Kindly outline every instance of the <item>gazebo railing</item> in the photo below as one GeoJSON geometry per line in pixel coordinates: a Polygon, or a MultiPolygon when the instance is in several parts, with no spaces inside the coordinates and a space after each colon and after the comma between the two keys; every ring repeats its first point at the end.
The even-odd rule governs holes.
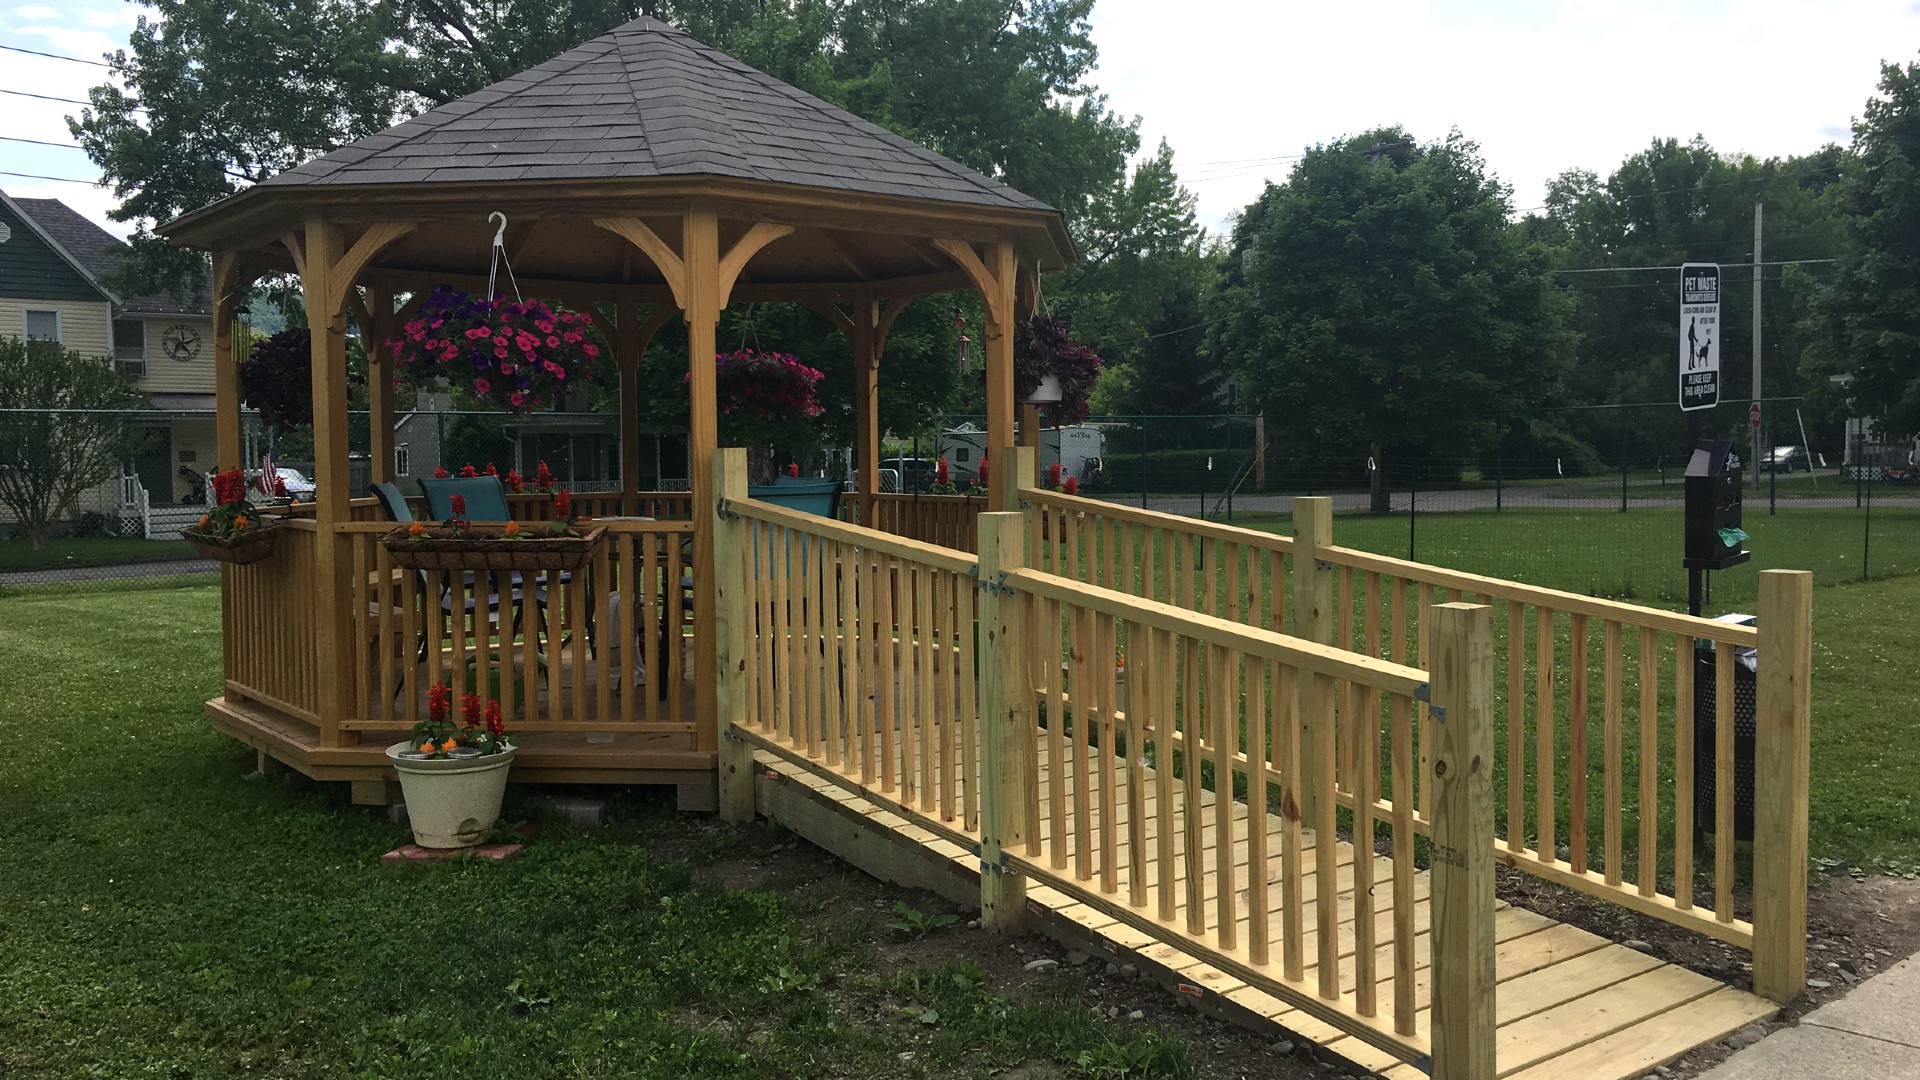
{"type": "Polygon", "coordinates": [[[222,608],[224,685],[228,693],[250,698],[309,723],[318,723],[321,700],[320,685],[333,674],[320,671],[317,660],[316,563],[319,536],[311,519],[284,520],[271,557],[244,565],[228,565],[223,568],[222,608]]]}
{"type": "Polygon", "coordinates": [[[859,506],[867,497],[850,495],[843,501],[843,517],[881,532],[958,551],[975,551],[976,518],[988,508],[988,500],[983,496],[913,494],[909,493],[880,493],[871,496],[873,521],[859,521],[859,506]]]}

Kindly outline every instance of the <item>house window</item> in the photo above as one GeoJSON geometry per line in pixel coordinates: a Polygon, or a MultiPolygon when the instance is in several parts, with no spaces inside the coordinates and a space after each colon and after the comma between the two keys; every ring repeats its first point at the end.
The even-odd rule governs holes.
{"type": "Polygon", "coordinates": [[[24,321],[26,336],[29,340],[42,339],[57,342],[61,341],[60,326],[60,312],[56,310],[41,310],[29,309],[24,312],[24,321]]]}
{"type": "Polygon", "coordinates": [[[146,323],[141,319],[120,319],[113,322],[113,333],[116,364],[123,372],[135,377],[143,377],[147,374],[146,359],[146,323]]]}
{"type": "Polygon", "coordinates": [[[393,475],[398,476],[411,476],[409,444],[401,443],[394,446],[394,454],[393,475]]]}

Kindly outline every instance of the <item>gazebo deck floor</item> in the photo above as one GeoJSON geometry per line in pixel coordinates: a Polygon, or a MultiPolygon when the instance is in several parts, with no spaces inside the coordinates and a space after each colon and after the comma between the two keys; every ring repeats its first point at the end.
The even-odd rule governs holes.
{"type": "MultiPolygon", "coordinates": [[[[695,696],[689,683],[679,696],[685,731],[623,731],[620,722],[609,723],[602,731],[517,732],[521,749],[510,773],[510,783],[673,785],[681,810],[714,810],[717,753],[697,748],[693,731],[695,696]]],[[[238,695],[208,700],[205,709],[217,730],[251,746],[263,757],[262,766],[285,765],[316,781],[351,781],[355,802],[379,804],[399,801],[394,775],[384,749],[405,735],[406,726],[346,732],[342,745],[325,745],[319,726],[262,702],[238,695]]],[[[562,668],[562,683],[569,694],[574,690],[570,668],[562,668]]],[[[583,678],[580,692],[590,696],[597,691],[591,678],[583,678]]],[[[540,698],[544,706],[550,692],[543,682],[540,698]]]]}

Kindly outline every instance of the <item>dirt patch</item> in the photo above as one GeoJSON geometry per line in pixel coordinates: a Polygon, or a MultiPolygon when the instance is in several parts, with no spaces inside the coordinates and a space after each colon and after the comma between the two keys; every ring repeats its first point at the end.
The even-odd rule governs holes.
{"type": "MultiPolygon", "coordinates": [[[[820,931],[862,941],[860,970],[840,973],[833,996],[846,1017],[893,1025],[913,1006],[906,995],[887,989],[896,974],[918,968],[971,964],[984,972],[984,985],[1016,1001],[1033,1000],[1048,982],[1071,978],[1083,987],[1086,1007],[1113,1025],[1148,1025],[1189,1045],[1200,1077],[1300,1080],[1329,1075],[1329,1066],[1314,1062],[1311,1047],[1248,1030],[1201,1013],[1150,980],[1100,958],[1078,953],[1038,935],[1003,936],[980,929],[973,913],[930,893],[894,887],[871,877],[796,836],[761,824],[737,829],[737,844],[696,871],[697,880],[719,887],[776,891],[805,905],[817,907],[820,931]],[[900,903],[926,916],[950,915],[954,920],[919,936],[888,925],[901,920],[900,903]],[[1056,961],[1051,970],[1028,970],[1038,960],[1056,961]]],[[[1001,1072],[998,1077],[1038,1080],[1083,1075],[1069,1065],[1032,1061],[1001,1072]]],[[[912,1055],[913,1032],[903,1028],[902,1055],[912,1055]]],[[[902,1075],[915,1074],[903,1064],[902,1075]]]]}
{"type": "MultiPolygon", "coordinates": [[[[1799,1017],[1848,993],[1854,986],[1920,949],[1920,881],[1871,875],[1814,878],[1809,891],[1808,990],[1801,997],[1783,1008],[1778,1018],[1762,1026],[1768,1030],[1793,1024],[1799,1017]]],[[[1522,872],[1499,868],[1498,895],[1520,906],[1644,951],[1656,957],[1742,989],[1752,990],[1752,968],[1745,951],[1694,932],[1543,882],[1522,872]]],[[[1711,1068],[1733,1051],[1724,1042],[1696,1049],[1658,1074],[1664,1076],[1693,1077],[1711,1068]]],[[[1750,918],[1751,896],[1743,891],[1735,896],[1736,915],[1750,918]]]]}

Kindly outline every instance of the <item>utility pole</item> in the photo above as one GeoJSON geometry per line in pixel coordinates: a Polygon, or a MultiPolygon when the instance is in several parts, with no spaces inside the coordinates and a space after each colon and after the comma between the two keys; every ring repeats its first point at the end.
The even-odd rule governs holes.
{"type": "Polygon", "coordinates": [[[1762,372],[1762,287],[1764,268],[1762,245],[1763,203],[1756,199],[1754,210],[1754,233],[1752,299],[1752,400],[1761,410],[1761,423],[1751,427],[1752,453],[1750,467],[1756,494],[1761,486],[1762,436],[1767,418],[1765,414],[1762,372]]]}

